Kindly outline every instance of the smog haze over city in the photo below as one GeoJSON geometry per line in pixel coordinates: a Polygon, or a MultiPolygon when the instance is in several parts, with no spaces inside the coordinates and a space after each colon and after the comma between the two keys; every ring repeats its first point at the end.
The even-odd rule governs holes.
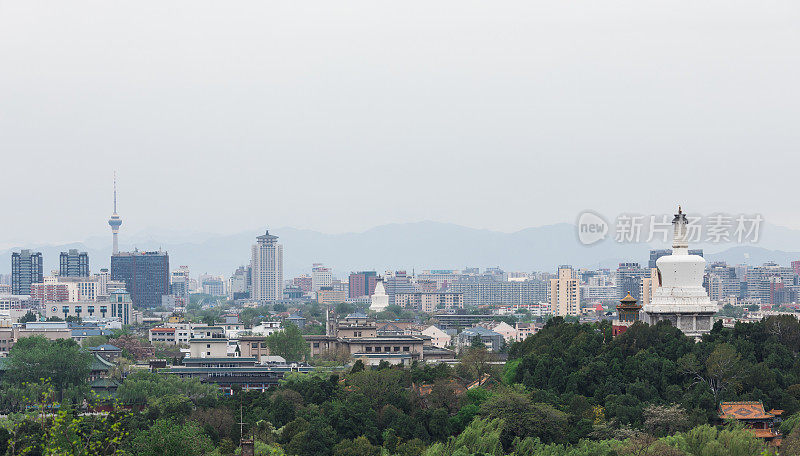
{"type": "Polygon", "coordinates": [[[127,233],[190,232],[229,234],[269,226],[287,226],[329,233],[358,232],[383,224],[429,220],[507,232],[561,222],[573,223],[581,210],[591,209],[610,216],[623,212],[649,213],[682,203],[696,212],[758,212],[777,225],[800,229],[800,218],[782,196],[793,193],[800,112],[798,11],[794,2],[771,1],[763,9],[744,2],[591,2],[403,2],[239,2],[234,6],[205,1],[111,3],[100,1],[54,2],[5,1],[0,7],[0,144],[7,172],[1,204],[15,221],[0,228],[5,248],[29,242],[69,242],[105,234],[112,174],[116,169],[127,233]]]}

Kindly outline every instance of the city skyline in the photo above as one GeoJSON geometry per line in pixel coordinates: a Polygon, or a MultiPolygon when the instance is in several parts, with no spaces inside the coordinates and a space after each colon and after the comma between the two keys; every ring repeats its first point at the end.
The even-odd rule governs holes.
{"type": "Polygon", "coordinates": [[[792,204],[799,158],[800,2],[776,0],[761,4],[720,0],[418,1],[365,0],[284,2],[171,0],[38,2],[0,1],[0,147],[4,189],[0,196],[0,334],[0,453],[153,456],[338,456],[569,455],[772,456],[800,454],[800,214],[792,204]]]}

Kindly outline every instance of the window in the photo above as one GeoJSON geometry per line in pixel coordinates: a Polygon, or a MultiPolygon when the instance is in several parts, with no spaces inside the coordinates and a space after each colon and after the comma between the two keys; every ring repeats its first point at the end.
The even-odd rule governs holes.
{"type": "Polygon", "coordinates": [[[210,349],[210,344],[207,344],[207,348],[210,349]]]}
{"type": "Polygon", "coordinates": [[[368,353],[372,352],[372,347],[367,346],[365,349],[368,353]]]}
{"type": "Polygon", "coordinates": [[[255,342],[253,343],[252,344],[252,349],[256,349],[258,348],[258,344],[259,343],[255,342]]]}
{"type": "Polygon", "coordinates": [[[261,348],[263,349],[267,348],[267,346],[266,342],[261,342],[261,348]]]}
{"type": "Polygon", "coordinates": [[[377,347],[375,347],[375,352],[381,352],[381,347],[379,346],[377,347]]]}
{"type": "Polygon", "coordinates": [[[403,349],[404,352],[408,352],[410,351],[410,347],[408,346],[404,346],[403,349]]]}
{"type": "Polygon", "coordinates": [[[399,346],[395,346],[394,348],[394,352],[398,352],[400,351],[400,347],[399,346]]]}
{"type": "Polygon", "coordinates": [[[319,342],[315,342],[314,344],[313,342],[313,348],[319,348],[320,345],[319,342]]]}

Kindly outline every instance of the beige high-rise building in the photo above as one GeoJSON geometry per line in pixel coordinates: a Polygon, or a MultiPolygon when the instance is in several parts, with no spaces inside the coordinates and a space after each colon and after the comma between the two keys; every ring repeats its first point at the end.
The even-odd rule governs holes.
{"type": "Polygon", "coordinates": [[[571,266],[560,266],[558,270],[558,278],[550,279],[550,301],[553,314],[557,316],[580,316],[580,291],[579,280],[571,266]]]}
{"type": "Polygon", "coordinates": [[[642,278],[641,303],[639,303],[643,306],[649,304],[651,301],[656,289],[660,286],[660,281],[657,268],[650,268],[650,276],[642,278]]]}
{"type": "Polygon", "coordinates": [[[251,266],[252,270],[252,298],[261,302],[273,302],[283,299],[283,246],[277,243],[278,236],[270,235],[268,230],[265,235],[257,236],[257,242],[252,248],[251,266]]]}

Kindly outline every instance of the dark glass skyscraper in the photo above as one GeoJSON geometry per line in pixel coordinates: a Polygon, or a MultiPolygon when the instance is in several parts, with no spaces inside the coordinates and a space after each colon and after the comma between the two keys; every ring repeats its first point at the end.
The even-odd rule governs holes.
{"type": "Polygon", "coordinates": [[[132,252],[120,252],[111,256],[111,280],[124,281],[135,308],[153,308],[161,305],[162,295],[169,294],[169,260],[167,252],[157,251],[132,252]]]}
{"type": "Polygon", "coordinates": [[[59,275],[63,277],[89,277],[89,258],[87,252],[79,252],[75,249],[71,249],[67,252],[60,252],[60,268],[59,275]]]}
{"type": "Polygon", "coordinates": [[[42,254],[39,252],[32,252],[29,250],[23,250],[19,252],[12,253],[12,294],[17,295],[31,295],[31,283],[43,283],[43,265],[42,254]]]}

